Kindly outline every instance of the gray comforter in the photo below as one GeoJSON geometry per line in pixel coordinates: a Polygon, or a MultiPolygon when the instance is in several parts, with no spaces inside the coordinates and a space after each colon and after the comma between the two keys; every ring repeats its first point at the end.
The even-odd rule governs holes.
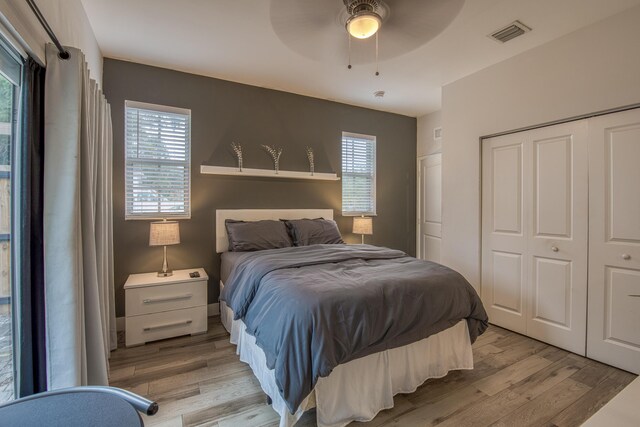
{"type": "Polygon", "coordinates": [[[274,370],[276,383],[292,414],[313,389],[319,377],[327,377],[337,365],[377,352],[413,343],[451,327],[462,319],[467,321],[472,342],[488,327],[488,317],[474,288],[457,272],[438,264],[413,258],[400,251],[367,245],[314,245],[246,253],[240,257],[220,296],[234,311],[236,319],[242,319],[266,355],[267,366],[274,370]]]}

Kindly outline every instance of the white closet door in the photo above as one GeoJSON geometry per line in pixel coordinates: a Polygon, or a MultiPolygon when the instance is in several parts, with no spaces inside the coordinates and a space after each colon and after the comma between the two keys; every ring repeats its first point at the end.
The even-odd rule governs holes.
{"type": "Polygon", "coordinates": [[[520,333],[526,334],[527,256],[527,245],[525,197],[526,178],[529,174],[528,164],[525,160],[526,147],[524,134],[512,134],[483,141],[482,246],[482,279],[481,296],[491,322],[520,333]]]}
{"type": "Polygon", "coordinates": [[[492,323],[533,337],[583,355],[586,349],[588,194],[586,122],[580,121],[483,140],[482,271],[482,298],[492,323]]]}
{"type": "Polygon", "coordinates": [[[442,218],[441,214],[442,186],[442,155],[439,153],[420,158],[418,161],[418,171],[419,180],[418,184],[419,224],[419,254],[420,258],[440,263],[441,259],[441,238],[442,218]]]}
{"type": "Polygon", "coordinates": [[[589,121],[590,157],[590,179],[589,308],[588,357],[640,374],[640,109],[593,118],[589,121]]]}
{"type": "Polygon", "coordinates": [[[528,292],[527,335],[581,355],[586,354],[588,223],[588,156],[587,123],[583,120],[539,129],[527,132],[527,139],[531,176],[526,209],[529,213],[527,254],[529,267],[528,292]]]}

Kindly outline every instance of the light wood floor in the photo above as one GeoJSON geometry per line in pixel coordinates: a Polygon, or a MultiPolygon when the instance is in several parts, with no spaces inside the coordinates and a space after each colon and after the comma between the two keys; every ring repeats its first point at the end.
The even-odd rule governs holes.
{"type": "MultiPolygon", "coordinates": [[[[581,357],[492,325],[474,344],[475,369],[470,371],[455,371],[440,379],[429,380],[413,394],[395,396],[395,408],[380,413],[370,423],[352,423],[352,426],[426,426],[430,425],[453,426],[578,426],[607,402],[637,376],[581,357]]],[[[111,354],[111,385],[130,390],[158,401],[160,409],[156,416],[144,418],[147,426],[278,426],[278,416],[266,403],[266,397],[248,366],[239,360],[218,317],[209,320],[208,334],[164,340],[131,349],[120,348],[111,354]]],[[[315,425],[315,414],[311,410],[296,426],[307,427],[315,425]]]]}

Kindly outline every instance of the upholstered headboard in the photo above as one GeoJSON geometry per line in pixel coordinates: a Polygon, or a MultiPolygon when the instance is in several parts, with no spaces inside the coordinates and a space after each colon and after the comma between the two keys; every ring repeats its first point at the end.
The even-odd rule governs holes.
{"type": "Polygon", "coordinates": [[[216,252],[220,253],[228,251],[228,237],[225,225],[225,219],[248,221],[289,219],[318,218],[333,219],[333,209],[240,209],[238,210],[216,210],[216,252]]]}

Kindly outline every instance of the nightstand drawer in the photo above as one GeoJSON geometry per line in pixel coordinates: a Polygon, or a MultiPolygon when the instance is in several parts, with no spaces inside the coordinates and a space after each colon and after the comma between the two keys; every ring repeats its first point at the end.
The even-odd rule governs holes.
{"type": "Polygon", "coordinates": [[[126,346],[136,345],[161,339],[183,335],[203,333],[207,330],[207,306],[201,306],[186,309],[169,311],[166,312],[126,317],[126,346]]]}
{"type": "Polygon", "coordinates": [[[126,317],[139,315],[199,306],[205,306],[205,312],[207,303],[207,280],[195,281],[126,289],[126,317]]]}

